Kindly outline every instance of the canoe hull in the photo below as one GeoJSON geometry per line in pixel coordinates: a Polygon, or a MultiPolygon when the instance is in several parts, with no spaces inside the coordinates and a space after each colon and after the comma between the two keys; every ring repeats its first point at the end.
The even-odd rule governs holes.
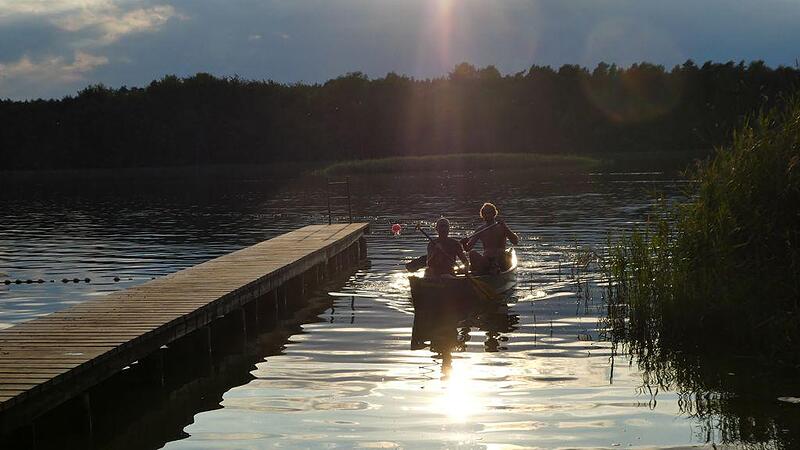
{"type": "Polygon", "coordinates": [[[496,302],[500,299],[505,299],[507,294],[516,286],[516,258],[512,256],[513,266],[505,271],[495,275],[482,275],[468,278],[464,276],[427,278],[414,276],[409,277],[412,299],[415,310],[462,310],[472,308],[488,302],[496,302]]]}

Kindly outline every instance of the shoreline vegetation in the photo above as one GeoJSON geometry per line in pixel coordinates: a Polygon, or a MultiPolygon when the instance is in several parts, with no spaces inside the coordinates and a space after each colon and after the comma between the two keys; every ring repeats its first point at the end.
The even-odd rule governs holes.
{"type": "Polygon", "coordinates": [[[606,329],[614,350],[630,354],[642,372],[645,387],[652,392],[666,389],[678,392],[680,412],[697,418],[703,433],[719,429],[720,443],[757,448],[798,448],[800,444],[800,411],[797,406],[800,383],[800,276],[800,96],[794,96],[783,105],[750,117],[733,135],[731,145],[717,149],[714,157],[695,169],[686,202],[670,206],[661,202],[644,226],[611,243],[608,256],[603,262],[608,280],[606,329]]]}
{"type": "Polygon", "coordinates": [[[333,163],[317,171],[318,175],[331,176],[380,173],[407,173],[411,172],[420,173],[440,171],[499,170],[517,170],[559,169],[569,172],[585,171],[600,166],[602,160],[588,156],[553,154],[513,153],[455,153],[457,154],[396,157],[347,161],[333,163]]]}
{"type": "Polygon", "coordinates": [[[290,161],[307,163],[482,152],[490,148],[517,154],[540,150],[563,155],[579,154],[606,160],[609,152],[635,154],[682,152],[688,149],[710,149],[730,142],[730,134],[753,109],[777,104],[785,93],[800,85],[800,68],[768,66],[761,61],[696,64],[689,60],[671,68],[644,62],[624,67],[600,62],[594,69],[568,63],[558,68],[534,65],[517,73],[501,74],[495,66],[477,67],[467,63],[458,64],[448,73],[436,78],[418,79],[393,72],[374,79],[356,71],[322,83],[280,83],[269,80],[251,80],[200,73],[188,77],[166,76],[141,87],[91,85],[72,96],[59,99],[17,101],[0,99],[0,170],[25,170],[240,165],[260,165],[290,161]]]}
{"type": "Polygon", "coordinates": [[[800,97],[792,97],[784,105],[760,113],[750,119],[734,133],[731,145],[717,149],[714,157],[695,170],[687,202],[669,206],[662,203],[644,228],[633,231],[611,246],[606,268],[609,277],[608,320],[613,337],[630,345],[634,354],[661,352],[665,354],[723,354],[760,363],[775,370],[800,373],[800,264],[800,102],[800,97]]]}

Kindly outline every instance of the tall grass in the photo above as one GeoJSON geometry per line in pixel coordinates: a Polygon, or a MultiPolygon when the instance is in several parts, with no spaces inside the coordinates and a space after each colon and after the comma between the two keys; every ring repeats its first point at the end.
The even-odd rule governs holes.
{"type": "Polygon", "coordinates": [[[616,337],[623,337],[644,353],[657,347],[677,350],[724,351],[731,355],[750,355],[769,362],[800,367],[800,186],[800,97],[794,97],[779,108],[759,113],[735,132],[731,146],[717,149],[713,157],[691,171],[695,181],[688,202],[670,207],[662,205],[656,218],[644,227],[624,237],[612,247],[607,269],[610,278],[608,302],[609,320],[616,337]]]}

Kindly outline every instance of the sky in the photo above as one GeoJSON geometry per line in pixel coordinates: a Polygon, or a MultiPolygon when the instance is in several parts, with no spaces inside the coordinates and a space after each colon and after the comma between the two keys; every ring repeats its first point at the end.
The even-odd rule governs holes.
{"type": "Polygon", "coordinates": [[[75,93],[88,85],[102,83],[110,87],[143,86],[168,74],[187,76],[200,72],[251,79],[270,79],[281,82],[321,82],[356,70],[375,78],[394,72],[420,78],[444,76],[459,62],[469,62],[477,66],[495,65],[503,74],[526,70],[532,65],[580,64],[591,68],[601,61],[626,66],[642,60],[670,67],[692,58],[697,63],[763,60],[771,66],[796,66],[800,53],[800,0],[312,0],[0,0],[0,99],[58,98],[75,93]]]}

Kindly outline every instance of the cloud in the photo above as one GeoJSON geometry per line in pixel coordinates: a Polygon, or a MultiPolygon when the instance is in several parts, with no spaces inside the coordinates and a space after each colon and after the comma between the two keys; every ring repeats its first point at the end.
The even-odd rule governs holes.
{"type": "Polygon", "coordinates": [[[108,6],[112,2],[109,0],[61,0],[57,1],[47,0],[0,0],[0,19],[12,18],[22,16],[33,16],[50,15],[83,9],[89,9],[108,6]]]}
{"type": "Polygon", "coordinates": [[[36,20],[49,23],[67,34],[65,38],[79,40],[81,44],[105,45],[110,44],[129,34],[158,30],[172,18],[186,19],[170,4],[143,5],[143,0],[61,0],[57,1],[41,0],[0,0],[0,25],[24,21],[36,20]],[[90,36],[87,42],[86,35],[90,36]]]}
{"type": "Polygon", "coordinates": [[[0,64],[0,88],[17,80],[23,80],[29,83],[61,83],[65,84],[78,82],[86,80],[86,75],[98,67],[108,64],[109,60],[104,56],[99,56],[76,50],[71,61],[61,56],[50,56],[35,60],[26,55],[15,62],[6,64],[0,64]]]}
{"type": "Polygon", "coordinates": [[[38,97],[44,95],[62,95],[77,86],[79,82],[99,82],[98,73],[132,59],[130,55],[118,52],[115,46],[129,41],[146,40],[164,28],[170,20],[188,18],[165,0],[0,0],[0,94],[18,98],[38,97]]]}
{"type": "Polygon", "coordinates": [[[68,13],[60,17],[52,19],[53,23],[64,31],[75,32],[88,30],[96,32],[95,44],[103,45],[112,43],[129,34],[157,30],[172,18],[184,18],[170,5],[159,5],[151,7],[134,9],[126,11],[114,4],[92,9],[84,9],[68,13]]]}

